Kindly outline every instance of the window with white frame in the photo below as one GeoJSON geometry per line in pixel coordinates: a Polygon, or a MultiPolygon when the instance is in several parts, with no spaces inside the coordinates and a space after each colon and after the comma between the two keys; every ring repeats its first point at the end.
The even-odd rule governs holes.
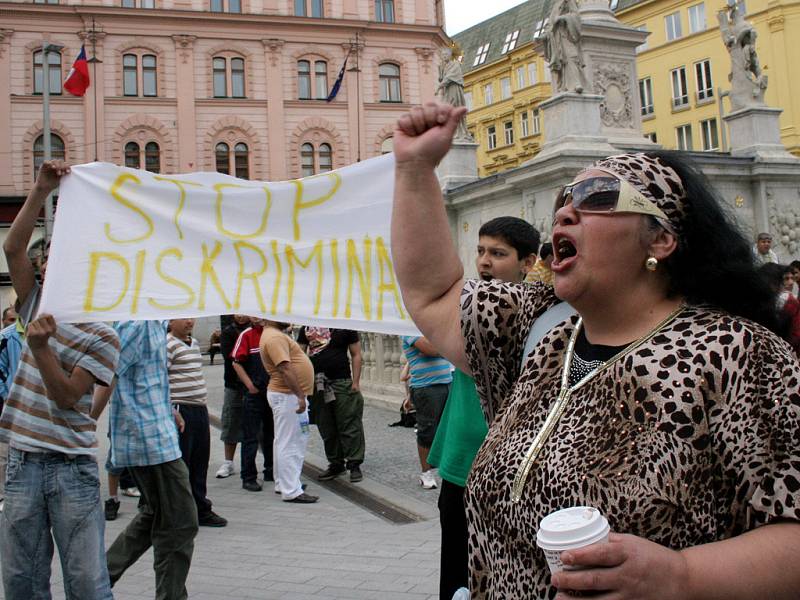
{"type": "Polygon", "coordinates": [[[516,83],[517,89],[521,89],[525,87],[525,66],[519,66],[515,68],[516,78],[516,83]]]}
{"type": "Polygon", "coordinates": [[[513,121],[508,121],[504,123],[504,141],[506,145],[510,145],[514,143],[514,130],[513,121]]]}
{"type": "Polygon", "coordinates": [[[484,85],[483,92],[484,90],[484,105],[489,105],[493,103],[493,83],[489,83],[484,85]]]}
{"type": "Polygon", "coordinates": [[[676,128],[676,137],[677,147],[679,150],[690,151],[693,149],[691,124],[686,124],[676,128]]]}
{"type": "Polygon", "coordinates": [[[537,108],[532,111],[533,131],[533,135],[537,135],[541,133],[540,110],[537,108]]]}
{"type": "Polygon", "coordinates": [[[210,0],[210,8],[211,12],[218,12],[241,13],[242,11],[241,0],[210,0]]]}
{"type": "Polygon", "coordinates": [[[468,111],[473,109],[473,101],[472,92],[466,92],[464,93],[465,105],[468,111]]]}
{"type": "Polygon", "coordinates": [[[243,142],[239,142],[231,145],[225,142],[218,142],[215,147],[215,155],[216,171],[221,173],[234,175],[235,177],[243,179],[249,179],[249,150],[247,144],[243,142]]]}
{"type": "Polygon", "coordinates": [[[651,133],[646,133],[645,132],[644,137],[648,139],[652,142],[654,143],[658,143],[657,138],[657,136],[656,132],[649,132],[651,133]]]}
{"type": "Polygon", "coordinates": [[[701,3],[688,7],[689,29],[689,33],[694,33],[704,31],[706,27],[705,7],[704,3],[701,3]]]}
{"type": "Polygon", "coordinates": [[[540,38],[545,31],[549,23],[549,18],[538,21],[534,29],[533,38],[534,39],[540,38]]]}
{"type": "Polygon", "coordinates": [[[308,16],[318,18],[323,17],[323,0],[294,0],[294,12],[295,16],[308,16]]]}
{"type": "Polygon", "coordinates": [[[143,8],[150,9],[154,8],[154,0],[121,0],[121,6],[127,8],[143,8]]]}
{"type": "MultiPolygon", "coordinates": [[[[637,54],[648,49],[648,40],[646,37],[642,44],[641,44],[634,49],[637,54]]],[[[643,24],[636,27],[637,30],[646,32],[649,31],[646,24],[643,24]]]]}
{"type": "Polygon", "coordinates": [[[700,122],[703,146],[703,151],[708,151],[719,150],[719,142],[718,137],[717,122],[716,118],[711,118],[700,122]]]}
{"type": "MultiPolygon", "coordinates": [[[[62,91],[62,60],[60,52],[52,51],[47,53],[48,57],[48,73],[49,85],[48,90],[49,94],[61,95],[62,91]]],[[[44,53],[41,49],[33,53],[33,94],[43,94],[43,57],[44,53]]]]}
{"type": "Polygon", "coordinates": [[[511,81],[510,77],[504,77],[500,79],[501,91],[501,99],[506,99],[511,97],[511,81]]]}
{"type": "Polygon", "coordinates": [[[538,76],[537,65],[534,61],[530,63],[528,63],[527,68],[529,85],[535,85],[538,81],[538,76]]]}
{"type": "Polygon", "coordinates": [[[682,37],[682,29],[680,16],[680,12],[675,12],[664,17],[666,30],[666,38],[668,42],[682,37]]]}
{"type": "Polygon", "coordinates": [[[496,129],[494,125],[487,127],[487,146],[488,150],[494,150],[497,146],[497,142],[496,129]]]}
{"type": "Polygon", "coordinates": [[[489,48],[490,44],[486,43],[485,45],[480,46],[476,52],[475,58],[472,66],[476,66],[484,63],[488,55],[489,48]]]}
{"type": "Polygon", "coordinates": [[[618,0],[610,0],[609,7],[612,11],[616,10],[618,6],[618,0]]]}
{"type": "Polygon", "coordinates": [[[501,50],[501,54],[505,54],[510,51],[514,49],[517,43],[520,31],[516,29],[515,31],[508,33],[505,39],[501,50]]]}
{"type": "Polygon", "coordinates": [[[709,99],[714,96],[713,86],[711,73],[710,60],[707,59],[702,61],[695,63],[696,91],[698,101],[709,99]]]}
{"type": "Polygon", "coordinates": [[[150,54],[144,54],[140,55],[132,53],[123,54],[123,96],[140,96],[152,97],[157,96],[157,56],[150,54]]]}
{"type": "Polygon", "coordinates": [[[521,113],[520,115],[521,137],[526,137],[530,135],[528,114],[527,110],[521,113]]]}
{"type": "Polygon", "coordinates": [[[639,80],[639,90],[642,116],[650,115],[654,112],[654,108],[652,88],[652,82],[650,77],[646,77],[639,80]]]}
{"type": "Polygon", "coordinates": [[[245,62],[243,58],[233,57],[214,57],[212,61],[212,73],[213,93],[214,97],[219,98],[231,97],[232,98],[245,98],[245,62]]]}
{"type": "MultiPolygon", "coordinates": [[[[44,135],[42,134],[35,139],[33,147],[33,166],[34,180],[36,179],[40,168],[45,159],[44,148],[44,135]]],[[[56,134],[51,132],[50,136],[51,144],[51,158],[54,159],[66,160],[65,144],[62,138],[56,134]]]]}
{"type": "Polygon", "coordinates": [[[332,149],[331,144],[325,143],[321,143],[315,148],[313,144],[309,142],[305,142],[300,146],[301,169],[301,176],[305,177],[324,172],[333,170],[332,149]]]}
{"type": "Polygon", "coordinates": [[[381,63],[379,66],[380,102],[402,102],[401,87],[401,79],[400,66],[393,63],[381,63]]]}
{"type": "Polygon", "coordinates": [[[380,22],[391,23],[395,23],[394,4],[394,0],[375,0],[375,5],[376,21],[380,22]]]}
{"type": "Polygon", "coordinates": [[[672,93],[672,104],[673,108],[680,108],[688,105],[689,99],[686,78],[686,72],[685,67],[682,66],[671,71],[672,93]]]}

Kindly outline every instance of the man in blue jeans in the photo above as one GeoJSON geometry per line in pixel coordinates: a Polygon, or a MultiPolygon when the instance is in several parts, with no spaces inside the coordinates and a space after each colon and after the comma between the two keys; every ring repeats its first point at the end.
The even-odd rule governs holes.
{"type": "Polygon", "coordinates": [[[34,321],[41,290],[27,254],[27,247],[47,195],[57,187],[61,177],[70,170],[62,161],[46,161],[41,168],[35,184],[8,233],[4,248],[13,285],[20,303],[20,320],[27,328],[21,359],[0,420],[0,437],[10,445],[0,543],[4,592],[6,600],[26,600],[50,597],[50,578],[54,544],[58,545],[64,580],[65,595],[68,600],[103,600],[112,598],[104,550],[104,519],[100,502],[99,476],[96,458],[96,422],[92,415],[92,392],[95,385],[108,386],[112,381],[119,354],[119,340],[113,329],[101,323],[59,324],[49,315],[39,315],[34,321]]]}

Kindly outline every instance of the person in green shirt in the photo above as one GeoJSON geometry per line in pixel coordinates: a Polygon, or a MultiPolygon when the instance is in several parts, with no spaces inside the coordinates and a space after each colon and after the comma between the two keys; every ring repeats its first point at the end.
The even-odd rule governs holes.
{"type": "MultiPolygon", "coordinates": [[[[487,425],[473,379],[456,368],[438,429],[428,456],[429,465],[437,466],[442,483],[438,504],[442,534],[440,577],[440,600],[450,600],[459,588],[468,586],[468,529],[464,505],[464,489],[473,461],[488,432],[487,425]]],[[[495,279],[512,282],[522,282],[536,261],[540,238],[539,232],[526,221],[513,217],[498,217],[487,222],[480,228],[477,247],[476,264],[479,277],[485,280],[495,279]]]]}

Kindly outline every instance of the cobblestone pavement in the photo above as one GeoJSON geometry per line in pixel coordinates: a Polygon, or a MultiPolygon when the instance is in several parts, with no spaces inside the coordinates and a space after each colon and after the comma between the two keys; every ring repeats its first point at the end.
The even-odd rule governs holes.
{"type": "MultiPolygon", "coordinates": [[[[320,495],[320,502],[314,505],[284,504],[268,485],[260,494],[241,490],[237,451],[237,475],[224,479],[213,478],[224,452],[216,428],[212,428],[212,457],[209,469],[208,494],[217,512],[229,520],[229,526],[219,529],[201,528],[197,538],[188,585],[191,600],[265,599],[308,600],[435,600],[438,596],[439,524],[436,518],[404,525],[392,524],[310,480],[309,492],[320,495]]],[[[364,468],[365,488],[375,480],[417,499],[429,506],[428,518],[434,514],[438,492],[419,490],[416,481],[417,463],[413,429],[386,427],[398,417],[386,409],[368,408],[364,411],[367,434],[367,457],[364,468]]],[[[152,552],[148,552],[126,573],[113,590],[117,600],[141,600],[154,597],[154,577],[152,569],[152,552]]],[[[218,414],[222,396],[222,367],[215,365],[206,368],[211,414],[218,414]]],[[[121,496],[122,506],[118,520],[106,524],[107,547],[135,513],[137,500],[121,496]]],[[[65,598],[57,556],[53,565],[52,588],[54,599],[65,598]]],[[[101,465],[107,450],[106,428],[107,418],[104,414],[99,425],[101,465]]],[[[309,453],[324,456],[318,434],[312,429],[309,453]]],[[[102,474],[103,500],[107,497],[105,478],[102,474]]]]}

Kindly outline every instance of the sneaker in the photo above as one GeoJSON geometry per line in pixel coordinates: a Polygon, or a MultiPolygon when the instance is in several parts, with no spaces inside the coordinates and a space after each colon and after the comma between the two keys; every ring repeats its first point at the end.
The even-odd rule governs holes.
{"type": "Polygon", "coordinates": [[[258,492],[262,491],[262,486],[255,480],[251,480],[247,481],[243,481],[242,488],[248,491],[253,492],[258,492]]]}
{"type": "Polygon", "coordinates": [[[108,498],[105,502],[104,506],[105,520],[110,521],[116,520],[121,505],[120,501],[116,500],[113,498],[108,498]]]}
{"type": "Polygon", "coordinates": [[[317,478],[320,481],[324,481],[333,480],[341,474],[345,472],[345,467],[341,465],[336,465],[330,464],[326,470],[318,475],[317,478]]]}
{"type": "Polygon", "coordinates": [[[141,492],[135,487],[132,487],[128,488],[123,488],[121,491],[122,494],[129,497],[135,497],[137,498],[141,496],[141,492]]]}
{"type": "Polygon", "coordinates": [[[216,478],[226,478],[234,474],[235,470],[232,461],[225,461],[220,467],[216,473],[216,478]]]}
{"type": "Polygon", "coordinates": [[[421,473],[419,477],[419,482],[421,486],[425,489],[433,489],[437,488],[437,484],[432,470],[428,470],[421,473]]]}
{"type": "Polygon", "coordinates": [[[307,504],[316,503],[320,497],[311,495],[305,493],[301,493],[300,495],[294,498],[288,500],[284,500],[284,502],[296,503],[307,504]]]}
{"type": "Polygon", "coordinates": [[[216,527],[225,527],[228,523],[226,519],[211,511],[208,514],[204,515],[198,519],[199,526],[216,527]]]}
{"type": "Polygon", "coordinates": [[[360,469],[360,465],[355,465],[350,468],[350,474],[349,479],[351,483],[359,482],[363,480],[363,475],[360,469]]]}

